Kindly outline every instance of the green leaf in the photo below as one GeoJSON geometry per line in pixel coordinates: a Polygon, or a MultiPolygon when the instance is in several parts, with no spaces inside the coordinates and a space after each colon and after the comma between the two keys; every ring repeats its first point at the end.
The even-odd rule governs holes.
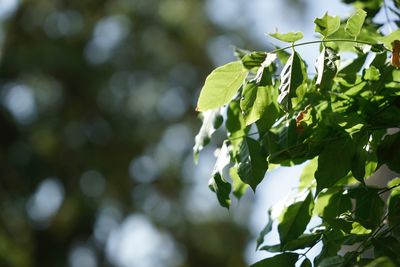
{"type": "Polygon", "coordinates": [[[346,176],[351,169],[353,157],[355,152],[354,144],[350,138],[345,138],[341,137],[328,143],[323,150],[320,155],[318,159],[318,168],[315,174],[315,177],[317,181],[317,192],[320,192],[322,189],[331,187],[338,181],[342,178],[346,176]]]}
{"type": "Polygon", "coordinates": [[[227,110],[227,116],[225,125],[229,139],[229,147],[233,158],[235,158],[237,154],[240,150],[241,141],[244,136],[248,133],[249,129],[246,125],[242,112],[240,108],[240,104],[238,100],[234,100],[229,103],[227,110]]]}
{"type": "Polygon", "coordinates": [[[258,86],[256,82],[252,81],[247,84],[244,88],[241,100],[240,105],[246,124],[249,125],[261,119],[266,112],[271,119],[273,120],[269,123],[270,127],[274,121],[279,113],[279,109],[276,102],[276,96],[277,98],[276,89],[272,86],[258,86]]]}
{"type": "Polygon", "coordinates": [[[335,218],[346,212],[351,211],[352,205],[350,197],[342,191],[342,189],[332,187],[327,190],[319,193],[315,205],[314,212],[315,214],[324,218],[335,218]]]}
{"type": "Polygon", "coordinates": [[[256,51],[257,52],[252,52],[245,55],[241,58],[241,61],[243,65],[246,69],[250,70],[257,67],[260,67],[261,65],[265,60],[268,54],[269,53],[264,52],[260,52],[256,51]]]}
{"type": "Polygon", "coordinates": [[[322,260],[318,266],[319,267],[342,267],[342,265],[345,261],[345,259],[341,256],[335,256],[327,258],[326,258],[322,260]]]}
{"type": "Polygon", "coordinates": [[[242,181],[237,173],[237,166],[230,168],[229,173],[232,180],[233,191],[233,195],[238,199],[240,199],[244,194],[248,187],[248,185],[242,182],[242,181]]]}
{"type": "Polygon", "coordinates": [[[288,111],[292,109],[292,98],[296,97],[299,93],[299,88],[305,84],[307,80],[307,77],[304,63],[300,57],[297,52],[293,52],[293,53],[288,60],[282,71],[280,76],[281,82],[279,89],[280,93],[278,97],[278,103],[282,106],[285,111],[288,111]]]}
{"type": "Polygon", "coordinates": [[[306,257],[300,266],[301,267],[312,267],[312,265],[311,261],[307,258],[306,257]]]}
{"type": "Polygon", "coordinates": [[[363,77],[364,80],[371,81],[379,81],[380,79],[381,74],[379,70],[379,69],[375,68],[377,67],[372,66],[364,70],[363,77]]]}
{"type": "Polygon", "coordinates": [[[227,64],[216,69],[208,76],[202,89],[199,98],[197,108],[198,111],[204,111],[220,107],[230,102],[237,92],[241,86],[248,73],[249,72],[245,69],[240,61],[236,61],[227,64]]]}
{"type": "Polygon", "coordinates": [[[282,247],[284,247],[288,242],[298,238],[305,230],[307,225],[311,218],[312,212],[314,205],[313,198],[311,191],[305,198],[304,200],[298,201],[288,206],[281,216],[279,225],[278,226],[278,230],[282,247]]]}
{"type": "Polygon", "coordinates": [[[271,210],[269,210],[268,213],[268,221],[264,228],[263,229],[260,233],[257,239],[257,243],[256,248],[257,250],[264,241],[265,236],[270,232],[271,232],[273,224],[273,220],[271,216],[271,210]]]}
{"type": "Polygon", "coordinates": [[[347,21],[345,28],[345,31],[349,34],[354,37],[357,37],[360,33],[366,17],[367,15],[367,13],[363,10],[361,9],[357,9],[350,17],[347,21]]]}
{"type": "Polygon", "coordinates": [[[236,160],[239,162],[238,167],[238,174],[241,179],[244,183],[249,184],[255,192],[257,186],[263,179],[266,171],[268,167],[268,164],[265,155],[263,155],[261,147],[258,141],[248,137],[242,139],[239,153],[236,160]]]}
{"type": "Polygon", "coordinates": [[[195,144],[193,148],[195,162],[197,163],[199,154],[202,149],[209,143],[212,135],[215,131],[216,129],[220,127],[223,121],[223,118],[221,114],[221,111],[218,107],[217,109],[211,110],[201,113],[201,115],[203,122],[198,134],[196,135],[195,140],[195,144]]]}
{"type": "Polygon", "coordinates": [[[304,168],[302,173],[300,177],[300,183],[298,188],[299,190],[300,191],[304,189],[309,188],[311,187],[314,181],[314,174],[317,169],[318,165],[318,158],[313,158],[315,159],[310,160],[306,166],[304,168]]]}
{"type": "Polygon", "coordinates": [[[392,50],[392,42],[396,40],[400,40],[400,29],[398,29],[387,35],[379,38],[379,41],[382,42],[387,49],[392,50]]]}
{"type": "Polygon", "coordinates": [[[264,250],[270,252],[278,252],[289,251],[293,251],[306,248],[309,247],[313,247],[320,239],[322,234],[320,233],[317,233],[313,234],[304,234],[299,236],[298,238],[288,242],[283,248],[280,244],[274,245],[267,245],[260,248],[260,250],[264,250]]]}
{"type": "Polygon", "coordinates": [[[302,39],[303,38],[303,34],[300,32],[291,32],[283,34],[277,32],[275,33],[270,33],[269,35],[274,38],[284,42],[287,42],[292,43],[302,39]]]}
{"type": "Polygon", "coordinates": [[[317,78],[316,82],[315,83],[319,88],[323,89],[327,89],[331,87],[334,78],[337,72],[337,67],[335,63],[335,62],[338,58],[338,57],[334,50],[331,49],[327,47],[324,47],[321,52],[316,64],[317,78]]]}
{"type": "Polygon", "coordinates": [[[400,253],[399,255],[400,247],[400,242],[395,238],[391,236],[382,236],[384,237],[380,237],[372,239],[372,243],[374,247],[374,253],[375,257],[379,257],[384,256],[388,257],[395,265],[396,266],[400,266],[400,253]]]}
{"type": "Polygon", "coordinates": [[[219,202],[221,206],[229,209],[230,203],[230,197],[229,197],[231,190],[231,184],[224,179],[223,174],[223,170],[230,162],[230,157],[229,153],[228,148],[225,142],[224,143],[220,150],[216,163],[214,167],[213,173],[208,185],[211,190],[216,193],[219,202]]]}
{"type": "Polygon", "coordinates": [[[393,235],[399,240],[400,240],[400,227],[395,227],[399,225],[400,225],[400,178],[395,178],[388,183],[388,188],[392,188],[391,191],[390,195],[387,202],[388,204],[388,220],[389,226],[393,228],[392,231],[393,235]]]}
{"type": "Polygon", "coordinates": [[[378,166],[385,164],[392,170],[398,173],[400,173],[400,149],[398,149],[400,146],[400,132],[397,133],[392,135],[387,135],[384,139],[379,145],[377,152],[378,158],[378,166]]]}
{"type": "Polygon", "coordinates": [[[342,231],[337,228],[333,228],[325,233],[322,241],[323,243],[322,251],[320,253],[314,260],[314,266],[320,266],[320,262],[324,260],[325,259],[335,256],[337,256],[339,250],[341,249],[344,235],[342,231]]]}
{"type": "Polygon", "coordinates": [[[370,263],[366,265],[364,266],[366,267],[396,267],[396,265],[387,257],[380,257],[374,260],[370,263]]]}
{"type": "Polygon", "coordinates": [[[271,258],[267,258],[260,261],[256,263],[251,265],[250,267],[295,267],[295,265],[298,259],[298,254],[294,253],[284,253],[275,256],[271,258]]]}
{"type": "Polygon", "coordinates": [[[381,198],[379,194],[377,189],[368,187],[359,187],[353,189],[349,191],[350,197],[354,198],[356,199],[355,216],[355,220],[363,226],[368,229],[373,229],[379,225],[384,212],[384,202],[381,198]]]}
{"type": "Polygon", "coordinates": [[[331,35],[337,31],[339,29],[340,25],[340,20],[339,16],[329,16],[327,12],[326,12],[322,18],[317,18],[314,20],[315,26],[315,32],[318,32],[322,34],[325,38],[331,35]]]}

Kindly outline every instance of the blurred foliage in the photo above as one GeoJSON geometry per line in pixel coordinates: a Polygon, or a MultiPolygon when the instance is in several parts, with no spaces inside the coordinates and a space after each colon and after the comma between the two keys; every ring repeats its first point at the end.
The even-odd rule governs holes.
{"type": "Polygon", "coordinates": [[[87,0],[53,1],[24,0],[20,2],[17,9],[2,18],[0,77],[0,226],[0,266],[74,266],[71,251],[78,246],[87,248],[99,266],[125,265],[116,263],[107,252],[107,235],[130,214],[146,214],[157,228],[170,234],[179,250],[179,266],[244,266],[243,251],[249,236],[246,228],[234,223],[225,214],[214,218],[193,218],[187,198],[193,183],[190,177],[182,178],[182,168],[191,157],[191,138],[199,123],[193,105],[196,92],[212,65],[207,54],[207,47],[209,40],[224,33],[210,22],[204,12],[204,1],[194,0],[109,0],[91,1],[87,0]],[[103,225],[100,220],[104,214],[110,214],[107,223],[103,225]]]}

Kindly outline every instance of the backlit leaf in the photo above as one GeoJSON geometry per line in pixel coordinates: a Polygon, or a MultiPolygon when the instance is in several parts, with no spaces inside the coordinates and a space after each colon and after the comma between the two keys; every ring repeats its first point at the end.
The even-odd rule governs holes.
{"type": "Polygon", "coordinates": [[[345,31],[354,37],[357,37],[360,33],[366,17],[368,15],[367,14],[364,10],[360,9],[357,9],[350,17],[347,21],[345,28],[345,31]]]}
{"type": "Polygon", "coordinates": [[[329,16],[326,12],[322,18],[317,18],[314,20],[315,26],[315,32],[317,32],[321,33],[324,37],[328,37],[334,33],[339,29],[340,25],[340,20],[339,16],[329,16]]]}
{"type": "Polygon", "coordinates": [[[270,36],[275,38],[279,40],[284,42],[288,42],[290,43],[295,42],[302,39],[303,38],[303,34],[300,32],[291,32],[283,34],[276,32],[278,33],[271,33],[269,34],[270,36]]]}
{"type": "Polygon", "coordinates": [[[236,61],[227,64],[216,69],[208,76],[202,89],[199,98],[197,108],[198,111],[204,111],[220,107],[228,103],[235,95],[241,86],[248,73],[249,72],[245,69],[240,61],[236,61]]]}

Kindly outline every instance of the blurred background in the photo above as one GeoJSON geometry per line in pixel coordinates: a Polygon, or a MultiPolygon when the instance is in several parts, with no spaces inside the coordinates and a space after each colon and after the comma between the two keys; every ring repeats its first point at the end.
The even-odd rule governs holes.
{"type": "MultiPolygon", "coordinates": [[[[327,11],[342,16],[348,15],[351,9],[337,1],[295,0],[75,0],[0,0],[0,267],[58,266],[85,267],[107,266],[160,267],[247,266],[263,253],[254,253],[256,236],[266,221],[268,207],[291,189],[282,187],[285,181],[293,181],[299,169],[278,169],[267,175],[256,197],[249,191],[240,202],[234,202],[230,211],[221,208],[206,185],[215,160],[213,153],[218,144],[218,137],[200,156],[199,165],[194,166],[192,154],[193,139],[201,124],[194,109],[199,92],[206,76],[214,67],[233,60],[232,46],[255,50],[271,50],[271,40],[264,33],[276,31],[303,31],[308,39],[313,38],[313,19],[327,11]]],[[[319,49],[305,48],[306,60],[314,62],[319,49]]]]}

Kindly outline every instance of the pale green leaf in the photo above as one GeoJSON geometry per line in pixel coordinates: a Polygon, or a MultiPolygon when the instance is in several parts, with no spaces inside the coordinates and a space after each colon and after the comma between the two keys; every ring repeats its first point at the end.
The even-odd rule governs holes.
{"type": "Polygon", "coordinates": [[[236,61],[227,64],[216,69],[208,76],[202,89],[199,98],[197,108],[198,111],[204,111],[220,107],[230,102],[237,92],[241,86],[248,73],[249,72],[245,69],[240,61],[236,61]]]}
{"type": "Polygon", "coordinates": [[[237,166],[230,168],[229,173],[232,180],[233,194],[237,199],[240,199],[248,188],[248,185],[242,182],[242,181],[237,173],[237,166]]]}
{"type": "Polygon", "coordinates": [[[277,32],[275,33],[270,33],[269,35],[274,38],[284,42],[287,42],[292,43],[302,39],[303,38],[303,34],[300,32],[291,32],[283,34],[277,32]]]}
{"type": "Polygon", "coordinates": [[[313,186],[314,178],[314,174],[317,169],[318,165],[318,158],[313,158],[315,159],[310,160],[306,166],[304,168],[300,177],[300,183],[298,188],[299,190],[300,191],[306,188],[310,188],[313,186]]]}
{"type": "Polygon", "coordinates": [[[361,9],[357,9],[350,17],[347,21],[345,28],[345,31],[349,34],[354,37],[357,37],[360,33],[366,17],[367,15],[367,13],[363,10],[361,9]]]}
{"type": "Polygon", "coordinates": [[[321,33],[324,37],[328,37],[334,33],[339,29],[340,25],[340,20],[339,16],[329,16],[327,12],[326,12],[322,18],[317,18],[314,20],[315,26],[315,32],[317,32],[321,33]]]}

